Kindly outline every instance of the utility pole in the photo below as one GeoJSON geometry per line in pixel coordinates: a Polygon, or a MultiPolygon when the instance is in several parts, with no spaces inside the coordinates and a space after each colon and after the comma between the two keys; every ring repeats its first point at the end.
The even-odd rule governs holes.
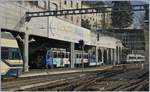
{"type": "Polygon", "coordinates": [[[82,67],[82,73],[84,69],[84,61],[83,63],[84,53],[83,55],[84,51],[84,41],[83,40],[79,40],[79,44],[81,49],[82,55],[81,59],[82,67]]]}

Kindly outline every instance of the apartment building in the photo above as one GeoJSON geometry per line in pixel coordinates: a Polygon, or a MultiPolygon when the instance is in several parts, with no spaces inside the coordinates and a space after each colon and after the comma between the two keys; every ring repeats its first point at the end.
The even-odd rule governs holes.
{"type": "MultiPolygon", "coordinates": [[[[56,9],[60,10],[67,9],[76,9],[81,8],[81,0],[49,0],[50,6],[50,8],[55,10],[56,9]]],[[[76,25],[81,26],[81,15],[62,15],[64,16],[60,16],[56,17],[59,18],[63,20],[71,23],[76,25]]]]}
{"type": "MultiPolygon", "coordinates": [[[[99,30],[104,28],[105,27],[107,29],[111,28],[111,13],[109,12],[105,13],[96,13],[84,15],[85,16],[81,18],[84,19],[88,19],[90,21],[91,29],[92,30],[99,30]]],[[[106,7],[108,6],[103,2],[101,1],[83,1],[82,3],[82,7],[85,8],[98,8],[102,10],[103,10],[105,9],[100,7],[106,7]]],[[[107,10],[109,9],[104,8],[107,10]]],[[[108,10],[111,11],[111,10],[112,9],[108,10]]]]}
{"type": "MultiPolygon", "coordinates": [[[[103,25],[103,19],[105,19],[105,26],[106,28],[110,28],[111,21],[111,17],[110,13],[105,13],[105,18],[103,13],[93,13],[91,14],[84,14],[74,15],[70,15],[58,16],[58,18],[62,18],[60,19],[67,21],[76,25],[80,26],[85,25],[81,23],[84,23],[82,22],[88,20],[90,27],[91,31],[92,30],[102,29],[103,25]]],[[[88,2],[79,0],[49,0],[51,7],[51,9],[56,9],[60,10],[67,9],[71,9],[86,8],[90,8],[96,5],[94,4],[98,2],[94,1],[96,2],[93,1],[95,3],[91,3],[92,1],[88,2]],[[57,8],[52,8],[55,7],[57,8]]],[[[101,3],[101,5],[100,4],[95,7],[99,6],[104,6],[104,3],[101,3]]]]}

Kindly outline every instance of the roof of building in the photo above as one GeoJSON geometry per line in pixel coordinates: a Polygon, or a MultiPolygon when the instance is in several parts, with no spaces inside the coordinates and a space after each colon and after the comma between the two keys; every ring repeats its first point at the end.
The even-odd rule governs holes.
{"type": "Polygon", "coordinates": [[[101,37],[100,38],[100,39],[97,45],[100,47],[109,48],[114,48],[114,50],[117,46],[122,47],[123,47],[123,46],[120,40],[117,39],[113,37],[103,36],[101,37]]]}

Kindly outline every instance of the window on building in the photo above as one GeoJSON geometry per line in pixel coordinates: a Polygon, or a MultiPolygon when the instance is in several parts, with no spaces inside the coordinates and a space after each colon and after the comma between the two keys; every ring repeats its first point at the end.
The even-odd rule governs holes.
{"type": "Polygon", "coordinates": [[[30,1],[29,0],[30,4],[38,6],[38,1],[30,1]]]}
{"type": "Polygon", "coordinates": [[[77,1],[76,6],[77,10],[79,7],[79,3],[77,1]]]}
{"type": "Polygon", "coordinates": [[[77,24],[79,22],[79,18],[77,16],[77,24]]]}
{"type": "Polygon", "coordinates": [[[17,1],[17,3],[22,4],[22,1],[17,1]]]}
{"type": "Polygon", "coordinates": [[[71,20],[73,23],[73,16],[71,16],[71,20]]]}
{"type": "Polygon", "coordinates": [[[90,21],[92,19],[90,16],[90,21]]]}
{"type": "Polygon", "coordinates": [[[60,3],[59,7],[61,10],[61,0],[60,3]]]}
{"type": "Polygon", "coordinates": [[[65,6],[67,3],[67,1],[65,0],[64,1],[65,6]]]}
{"type": "Polygon", "coordinates": [[[71,7],[73,7],[73,1],[71,1],[71,7]]]}
{"type": "Polygon", "coordinates": [[[93,17],[93,22],[95,20],[93,17]]]}

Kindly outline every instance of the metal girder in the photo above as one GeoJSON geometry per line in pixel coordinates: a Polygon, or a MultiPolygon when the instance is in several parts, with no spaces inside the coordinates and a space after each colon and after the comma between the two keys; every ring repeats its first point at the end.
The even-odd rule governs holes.
{"type": "MultiPolygon", "coordinates": [[[[103,7],[86,8],[74,9],[57,10],[48,11],[44,11],[30,12],[26,12],[26,21],[29,22],[32,17],[40,17],[55,16],[70,15],[84,14],[99,13],[106,13],[111,12],[112,7],[113,8],[116,8],[116,10],[114,11],[119,12],[123,12],[128,10],[122,10],[118,7],[114,7],[110,6],[106,7],[103,6],[103,7]]],[[[135,11],[145,11],[145,10],[144,6],[147,6],[147,4],[143,4],[143,5],[132,5],[132,10],[135,11]]]]}

